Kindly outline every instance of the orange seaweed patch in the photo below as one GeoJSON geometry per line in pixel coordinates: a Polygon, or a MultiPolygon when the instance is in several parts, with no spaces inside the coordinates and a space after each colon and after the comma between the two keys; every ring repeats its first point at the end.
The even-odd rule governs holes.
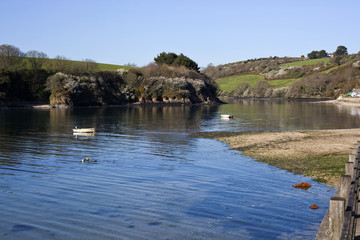
{"type": "Polygon", "coordinates": [[[312,185],[306,182],[302,182],[302,183],[294,185],[293,186],[294,188],[298,188],[306,190],[308,190],[312,185]]]}
{"type": "Polygon", "coordinates": [[[319,208],[316,204],[312,204],[314,205],[310,206],[311,209],[319,209],[319,208]]]}

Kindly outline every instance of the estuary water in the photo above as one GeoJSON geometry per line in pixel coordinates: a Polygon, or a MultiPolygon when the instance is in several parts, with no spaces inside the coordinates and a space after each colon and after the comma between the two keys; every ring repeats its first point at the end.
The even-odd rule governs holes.
{"type": "Polygon", "coordinates": [[[193,133],[204,131],[240,131],[294,129],[354,128],[359,126],[359,110],[303,101],[269,101],[241,100],[229,104],[214,106],[163,106],[84,108],[68,110],[39,110],[13,109],[0,111],[0,239],[313,239],[336,189],[317,183],[306,177],[288,172],[259,162],[229,148],[226,144],[213,140],[194,137],[193,133]],[[73,127],[96,127],[95,136],[74,136],[72,132],[73,127]],[[309,182],[314,186],[307,191],[295,189],[291,186],[304,181],[309,182]],[[221,119],[219,114],[234,114],[236,118],[229,120],[221,119]],[[314,203],[321,209],[315,210],[308,208],[314,203]],[[87,156],[90,162],[81,163],[87,156]]]}

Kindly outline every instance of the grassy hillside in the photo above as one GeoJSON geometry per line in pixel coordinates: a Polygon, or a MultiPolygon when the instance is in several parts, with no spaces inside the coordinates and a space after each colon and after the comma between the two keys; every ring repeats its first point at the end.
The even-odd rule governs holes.
{"type": "Polygon", "coordinates": [[[280,64],[280,66],[284,67],[293,66],[299,66],[299,67],[303,66],[307,66],[316,65],[320,63],[326,64],[330,63],[330,58],[323,58],[319,59],[313,59],[298,61],[293,62],[289,63],[280,64]]]}
{"type": "Polygon", "coordinates": [[[333,70],[338,68],[341,66],[336,66],[329,68],[326,70],[322,71],[322,72],[327,74],[328,73],[333,70]]]}
{"type": "Polygon", "coordinates": [[[258,75],[234,75],[232,76],[217,79],[216,82],[221,90],[224,92],[229,92],[234,90],[242,83],[247,83],[251,86],[249,87],[254,87],[258,81],[265,81],[270,84],[273,88],[280,88],[285,87],[298,80],[299,79],[287,79],[269,80],[265,80],[264,76],[258,75]]]}
{"type": "Polygon", "coordinates": [[[109,64],[101,63],[97,63],[97,71],[115,71],[119,69],[123,69],[127,70],[133,68],[134,68],[134,67],[119,65],[109,64]]]}
{"type": "Polygon", "coordinates": [[[259,81],[265,80],[264,79],[264,77],[259,75],[233,75],[235,76],[231,76],[222,78],[216,80],[216,82],[221,90],[225,92],[229,92],[235,90],[239,84],[240,85],[242,83],[247,83],[252,87],[259,81]]]}
{"type": "Polygon", "coordinates": [[[289,86],[290,85],[294,82],[300,79],[279,79],[277,80],[266,80],[266,82],[267,82],[275,89],[289,86]]]}
{"type": "MultiPolygon", "coordinates": [[[[122,65],[109,64],[101,63],[96,63],[96,68],[95,70],[96,72],[101,71],[115,71],[119,69],[123,69],[127,70],[135,67],[124,66],[122,65]]],[[[54,70],[55,62],[57,60],[53,59],[44,59],[44,63],[42,68],[45,70],[54,70]]],[[[78,64],[85,64],[85,62],[81,61],[67,60],[63,60],[70,66],[72,66],[78,64]]],[[[28,58],[24,58],[24,67],[27,69],[31,69],[31,65],[28,58]]]]}

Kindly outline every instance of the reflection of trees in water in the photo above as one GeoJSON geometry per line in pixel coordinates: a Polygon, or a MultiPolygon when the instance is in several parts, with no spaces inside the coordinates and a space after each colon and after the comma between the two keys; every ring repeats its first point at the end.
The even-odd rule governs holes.
{"type": "Polygon", "coordinates": [[[179,145],[186,145],[191,138],[186,133],[200,130],[202,120],[211,114],[214,118],[217,110],[217,106],[204,106],[148,106],[108,109],[106,111],[110,111],[109,115],[114,116],[111,121],[116,121],[117,125],[109,123],[104,129],[105,131],[114,128],[120,128],[121,134],[130,135],[135,135],[143,138],[155,144],[160,143],[159,147],[164,144],[168,144],[169,146],[176,147],[179,145]]]}
{"type": "Polygon", "coordinates": [[[317,129],[340,128],[352,128],[358,126],[359,119],[352,117],[350,113],[343,109],[339,109],[336,105],[325,104],[317,102],[313,100],[272,100],[266,99],[262,100],[243,99],[235,101],[230,104],[220,106],[219,111],[236,114],[234,116],[245,120],[256,129],[276,130],[281,129],[317,129]]]}
{"type": "Polygon", "coordinates": [[[42,154],[42,146],[47,140],[49,123],[44,122],[43,119],[48,119],[49,111],[36,111],[23,109],[21,110],[12,110],[2,111],[0,116],[0,164],[5,165],[12,165],[21,163],[23,159],[23,156],[30,153],[35,155],[42,154]]]}
{"type": "MultiPolygon", "coordinates": [[[[215,116],[217,108],[217,106],[146,106],[124,107],[92,108],[77,108],[69,110],[52,109],[48,111],[28,110],[15,110],[3,111],[0,118],[0,165],[21,164],[26,156],[36,157],[38,155],[51,155],[57,157],[56,155],[67,155],[67,149],[71,147],[71,142],[75,139],[72,134],[72,130],[75,126],[82,127],[96,127],[96,134],[114,134],[119,137],[134,136],[142,138],[146,141],[157,143],[163,147],[167,144],[171,146],[186,145],[191,138],[185,132],[192,131],[198,131],[204,118],[215,116]]],[[[103,141],[95,136],[79,140],[94,142],[103,141]]]]}
{"type": "Polygon", "coordinates": [[[199,131],[203,123],[216,124],[219,113],[234,114],[235,118],[231,123],[231,128],[235,129],[245,122],[244,129],[274,130],[272,129],[315,129],[338,128],[353,128],[359,126],[359,115],[351,108],[319,103],[310,103],[305,101],[287,100],[278,101],[272,100],[238,100],[234,104],[214,105],[159,106],[155,105],[123,107],[87,108],[76,108],[69,110],[52,109],[47,111],[31,110],[3,110],[0,115],[0,164],[16,164],[21,163],[24,156],[43,157],[40,155],[49,155],[53,157],[64,156],[74,148],[83,146],[85,144],[106,144],[109,140],[102,137],[110,136],[121,144],[121,139],[129,138],[136,145],[139,141],[157,144],[160,152],[169,151],[174,152],[176,148],[186,147],[192,139],[187,133],[199,131]],[[82,127],[96,127],[95,137],[75,139],[71,132],[75,126],[82,127]]]}

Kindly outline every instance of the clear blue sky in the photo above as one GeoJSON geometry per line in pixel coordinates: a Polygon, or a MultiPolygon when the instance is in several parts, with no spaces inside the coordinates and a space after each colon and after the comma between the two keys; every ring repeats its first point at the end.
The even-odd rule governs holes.
{"type": "Polygon", "coordinates": [[[153,61],[154,57],[161,52],[183,53],[195,61],[201,66],[207,66],[210,62],[216,65],[254,58],[274,56],[300,56],[315,50],[335,51],[337,46],[342,45],[347,47],[349,53],[357,53],[360,49],[360,1],[356,0],[341,1],[337,0],[213,0],[126,0],[1,0],[0,29],[0,44],[9,44],[14,45],[24,52],[32,49],[44,52],[53,58],[58,54],[74,60],[92,59],[97,62],[119,64],[133,63],[143,66],[153,61]]]}

